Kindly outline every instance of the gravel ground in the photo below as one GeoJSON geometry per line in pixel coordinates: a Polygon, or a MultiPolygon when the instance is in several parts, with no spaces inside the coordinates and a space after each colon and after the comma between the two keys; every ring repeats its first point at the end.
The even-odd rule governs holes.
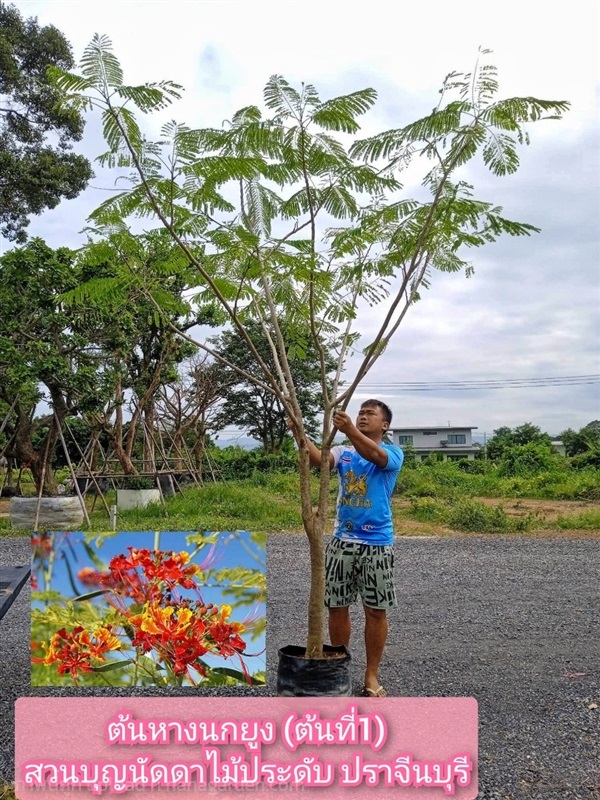
{"type": "MultiPolygon", "coordinates": [[[[390,616],[390,632],[380,677],[391,696],[473,696],[479,701],[479,780],[481,800],[600,800],[600,708],[588,708],[600,701],[600,539],[534,539],[494,536],[445,538],[402,538],[396,542],[396,571],[399,606],[390,616]]],[[[274,692],[278,646],[303,643],[308,563],[308,550],[304,536],[274,535],[268,537],[268,648],[269,694],[274,692]]],[[[14,753],[14,700],[20,696],[107,695],[107,689],[32,689],[29,684],[29,591],[25,587],[0,625],[0,781],[12,781],[14,753]]],[[[361,610],[353,610],[354,629],[352,642],[354,691],[360,694],[364,664],[361,610]]],[[[29,557],[27,538],[0,538],[1,564],[25,563],[29,557]]],[[[205,695],[265,696],[265,689],[242,688],[204,690],[205,695]]],[[[135,695],[169,695],[175,690],[138,689],[135,695]]],[[[131,692],[115,689],[109,693],[124,696],[131,692]]]]}
{"type": "MultiPolygon", "coordinates": [[[[390,618],[390,632],[379,677],[391,696],[474,696],[479,702],[479,797],[483,800],[600,800],[600,708],[588,709],[593,702],[600,706],[600,539],[533,539],[498,536],[405,538],[396,540],[396,581],[399,605],[390,618]]],[[[304,612],[308,567],[308,549],[303,537],[273,536],[268,539],[268,665],[276,665],[277,645],[302,643],[305,633],[304,612]]],[[[364,669],[363,612],[356,607],[352,642],[354,692],[360,694],[364,669]]]]}

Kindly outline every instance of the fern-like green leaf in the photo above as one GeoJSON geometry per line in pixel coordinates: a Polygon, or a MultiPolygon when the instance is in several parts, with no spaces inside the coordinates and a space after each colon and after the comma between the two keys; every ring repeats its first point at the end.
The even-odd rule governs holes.
{"type": "Polygon", "coordinates": [[[117,95],[121,98],[126,100],[131,99],[139,109],[145,113],[155,110],[164,109],[172,102],[173,98],[177,99],[181,97],[181,86],[170,82],[164,82],[159,84],[155,83],[138,86],[120,86],[117,90],[117,95]]]}
{"type": "Polygon", "coordinates": [[[107,109],[102,113],[103,133],[106,141],[113,153],[125,144],[125,137],[127,137],[134,149],[139,150],[142,144],[142,134],[132,111],[124,107],[116,108],[112,107],[107,109]]]}
{"type": "Polygon", "coordinates": [[[358,206],[355,198],[351,192],[342,186],[334,185],[321,190],[321,203],[324,209],[333,216],[338,219],[352,217],[358,213],[358,206]]]}
{"type": "Polygon", "coordinates": [[[213,156],[207,156],[197,160],[186,167],[186,173],[218,184],[222,184],[232,180],[249,179],[253,178],[263,170],[264,164],[263,160],[257,157],[213,156]]]}
{"type": "Polygon", "coordinates": [[[109,93],[109,89],[121,86],[123,82],[123,71],[117,58],[112,52],[112,43],[108,36],[95,34],[91,41],[85,49],[80,64],[84,77],[106,97],[109,93]]]}
{"type": "Polygon", "coordinates": [[[281,75],[272,75],[266,85],[263,92],[265,103],[268,107],[274,110],[284,117],[291,116],[295,118],[299,118],[301,113],[301,96],[281,75]]]}
{"type": "Polygon", "coordinates": [[[52,84],[63,93],[79,93],[93,88],[93,82],[86,78],[66,71],[56,66],[50,66],[47,70],[46,75],[52,84]]]}
{"type": "Polygon", "coordinates": [[[322,103],[312,116],[312,121],[325,129],[349,133],[355,133],[360,127],[356,121],[356,117],[365,113],[374,103],[377,97],[375,89],[368,88],[348,95],[341,96],[322,103]]]}
{"type": "Polygon", "coordinates": [[[487,140],[482,152],[485,165],[496,175],[502,176],[516,172],[519,165],[519,159],[516,150],[515,143],[512,137],[505,135],[498,134],[494,135],[490,135],[487,140]]]}

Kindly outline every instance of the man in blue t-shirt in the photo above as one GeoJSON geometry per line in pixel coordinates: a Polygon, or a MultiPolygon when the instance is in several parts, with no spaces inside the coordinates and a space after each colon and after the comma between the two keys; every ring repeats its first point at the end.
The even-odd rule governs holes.
{"type": "MultiPolygon", "coordinates": [[[[332,645],[349,645],[351,630],[349,607],[360,594],[365,612],[366,667],[364,693],[369,696],[386,696],[385,691],[379,682],[378,671],[387,636],[387,610],[397,605],[393,579],[393,532],[391,508],[391,496],[403,459],[403,451],[398,447],[382,440],[391,423],[392,415],[388,405],[378,400],[367,400],[361,406],[355,425],[347,413],[339,411],[333,417],[334,426],[349,439],[352,444],[332,447],[329,466],[337,468],[340,482],[334,536],[326,550],[326,591],[325,602],[329,609],[329,632],[332,645]]],[[[320,465],[321,451],[309,441],[310,462],[315,466],[320,465]]]]}

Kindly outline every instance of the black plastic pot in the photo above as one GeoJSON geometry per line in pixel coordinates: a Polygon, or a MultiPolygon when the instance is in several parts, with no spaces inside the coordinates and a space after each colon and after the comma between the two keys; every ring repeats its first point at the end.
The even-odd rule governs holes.
{"type": "Polygon", "coordinates": [[[279,659],[277,683],[277,696],[292,697],[325,697],[352,696],[351,655],[345,646],[336,646],[324,645],[324,653],[336,653],[341,655],[319,659],[308,659],[304,657],[305,648],[291,645],[279,649],[279,659]]]}

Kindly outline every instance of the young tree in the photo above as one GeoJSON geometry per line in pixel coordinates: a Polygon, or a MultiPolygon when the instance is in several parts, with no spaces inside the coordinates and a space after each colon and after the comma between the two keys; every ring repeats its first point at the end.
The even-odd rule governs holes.
{"type": "Polygon", "coordinates": [[[47,79],[46,70],[51,64],[66,70],[74,65],[70,46],[62,33],[52,26],[40,27],[36,18],[24,20],[15,6],[0,2],[0,233],[7,238],[22,242],[26,240],[25,230],[30,216],[56,206],[62,198],[74,198],[83,190],[92,176],[91,166],[87,159],[71,152],[72,143],[81,140],[84,122],[81,114],[75,111],[56,108],[57,92],[47,79]],[[52,143],[51,136],[58,141],[52,143]]]}
{"type": "MultiPolygon", "coordinates": [[[[118,222],[133,214],[152,215],[168,232],[188,259],[187,282],[199,301],[217,301],[261,368],[261,378],[239,371],[278,399],[299,432],[300,494],[303,520],[312,560],[306,656],[322,656],[324,575],[323,534],[329,498],[329,450],[333,440],[332,415],[335,406],[346,407],[355,390],[379,358],[435,269],[453,272],[471,269],[464,257],[464,248],[479,246],[505,233],[516,236],[532,234],[535,227],[506,219],[492,203],[474,198],[473,188],[460,177],[461,168],[478,154],[495,176],[509,175],[518,169],[517,145],[528,142],[526,124],[540,119],[561,117],[568,103],[527,98],[497,99],[496,70],[484,62],[485,50],[470,74],[452,73],[445,79],[437,107],[420,120],[366,139],[344,143],[359,131],[359,118],[375,103],[376,92],[369,88],[324,101],[311,84],[295,88],[277,74],[268,81],[263,94],[268,117],[254,104],[237,111],[225,129],[193,130],[173,122],[164,127],[162,142],[147,142],[132,111],[132,105],[145,112],[165,106],[180,90],[171,84],[124,85],[122,71],[106,37],[96,36],[85,52],[79,76],[54,69],[54,78],[70,108],[99,108],[109,149],[101,163],[133,168],[133,188],[105,203],[94,215],[100,220],[118,222]],[[318,354],[323,412],[319,502],[312,510],[309,454],[302,412],[290,364],[292,353],[306,351],[309,338],[318,354]],[[367,305],[378,305],[379,331],[363,350],[354,380],[340,389],[341,369],[349,353],[357,346],[358,313],[367,305]],[[423,164],[423,195],[415,200],[401,197],[399,175],[409,163],[423,164]],[[258,321],[268,339],[276,370],[270,369],[248,332],[248,320],[258,321]],[[336,357],[336,372],[328,374],[327,355],[336,357]]],[[[161,309],[161,301],[147,285],[148,294],[161,309]]],[[[211,353],[208,343],[197,343],[211,353]]]]}
{"type": "MultiPolygon", "coordinates": [[[[186,310],[181,295],[184,287],[178,276],[178,265],[181,260],[181,253],[165,235],[157,233],[133,237],[125,230],[116,227],[108,231],[90,229],[90,236],[103,237],[90,240],[89,244],[80,251],[78,261],[82,278],[74,289],[63,294],[62,300],[78,314],[95,323],[89,334],[102,357],[102,378],[111,396],[108,406],[94,415],[93,424],[108,436],[115,455],[125,474],[134,475],[141,471],[134,465],[134,449],[140,439],[144,471],[150,471],[155,461],[154,439],[151,433],[156,428],[156,400],[160,388],[177,378],[177,365],[196,350],[175,334],[170,324],[176,322],[185,327],[180,315],[186,310]],[[169,296],[170,314],[160,317],[144,292],[144,284],[155,280],[157,274],[161,276],[162,291],[169,296]],[[125,411],[129,398],[131,402],[129,419],[126,425],[125,411]]],[[[190,325],[199,321],[195,316],[190,325]]]]}

